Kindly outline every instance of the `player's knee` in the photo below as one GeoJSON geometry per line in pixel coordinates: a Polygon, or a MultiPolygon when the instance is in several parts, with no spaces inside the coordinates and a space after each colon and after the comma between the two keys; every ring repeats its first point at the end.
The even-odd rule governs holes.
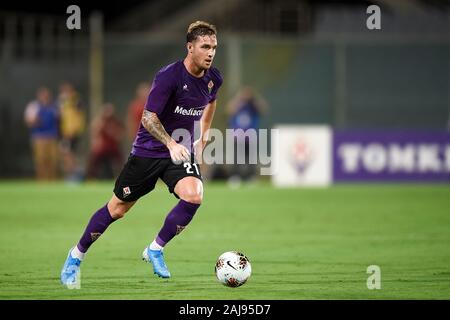
{"type": "Polygon", "coordinates": [[[130,207],[125,204],[124,204],[119,203],[115,204],[110,207],[108,207],[110,214],[113,219],[119,219],[123,218],[128,211],[129,211],[130,207]]]}
{"type": "Polygon", "coordinates": [[[197,192],[186,192],[181,195],[180,196],[181,199],[187,202],[197,204],[201,204],[203,199],[203,195],[201,193],[197,192]]]}
{"type": "Polygon", "coordinates": [[[203,198],[201,194],[197,194],[192,196],[191,196],[190,200],[188,202],[196,204],[201,204],[203,199],[203,198]]]}

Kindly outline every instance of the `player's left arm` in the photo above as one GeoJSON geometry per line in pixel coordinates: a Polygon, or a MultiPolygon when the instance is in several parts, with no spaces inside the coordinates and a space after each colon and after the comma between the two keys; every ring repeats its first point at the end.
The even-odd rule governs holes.
{"type": "Polygon", "coordinates": [[[216,100],[209,103],[205,108],[202,116],[200,120],[200,138],[194,142],[194,149],[197,157],[201,157],[202,152],[209,138],[209,130],[211,126],[214,116],[216,108],[216,100]]]}

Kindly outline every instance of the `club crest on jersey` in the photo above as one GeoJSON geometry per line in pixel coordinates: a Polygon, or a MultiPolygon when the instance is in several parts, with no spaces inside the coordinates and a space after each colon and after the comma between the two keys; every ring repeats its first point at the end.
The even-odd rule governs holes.
{"type": "Polygon", "coordinates": [[[123,196],[124,198],[131,194],[131,191],[129,187],[124,187],[123,190],[123,196]]]}
{"type": "Polygon", "coordinates": [[[209,94],[211,94],[214,84],[212,80],[210,80],[208,84],[208,88],[209,94]]]}

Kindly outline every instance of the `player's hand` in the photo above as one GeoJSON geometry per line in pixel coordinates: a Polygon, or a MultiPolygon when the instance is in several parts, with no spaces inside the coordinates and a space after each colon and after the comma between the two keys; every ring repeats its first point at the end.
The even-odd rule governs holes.
{"type": "Polygon", "coordinates": [[[194,142],[193,147],[195,158],[198,163],[202,163],[202,156],[203,150],[206,144],[202,139],[199,139],[194,142]]]}
{"type": "Polygon", "coordinates": [[[190,153],[188,149],[184,146],[175,142],[173,139],[167,146],[169,150],[172,161],[176,164],[180,164],[183,162],[190,162],[190,153]]]}

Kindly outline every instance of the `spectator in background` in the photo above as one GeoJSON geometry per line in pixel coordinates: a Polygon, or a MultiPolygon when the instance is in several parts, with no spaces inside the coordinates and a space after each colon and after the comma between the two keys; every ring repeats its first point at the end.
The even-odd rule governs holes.
{"type": "Polygon", "coordinates": [[[78,181],[81,177],[80,168],[78,168],[77,151],[80,139],[85,129],[85,114],[81,107],[80,99],[79,95],[71,83],[65,82],[60,85],[58,102],[61,119],[60,124],[61,144],[61,148],[63,159],[63,167],[66,180],[71,181],[78,181]]]}
{"type": "Polygon", "coordinates": [[[239,151],[239,148],[244,148],[245,154],[240,156],[245,156],[245,164],[237,164],[237,157],[240,155],[235,155],[235,162],[232,168],[231,173],[230,182],[235,182],[239,183],[242,180],[251,180],[255,178],[257,165],[253,164],[249,164],[250,154],[250,147],[257,151],[257,141],[252,141],[245,137],[244,132],[250,129],[255,130],[259,130],[261,116],[267,111],[267,103],[263,98],[250,87],[246,86],[241,88],[238,92],[227,105],[227,112],[229,116],[229,128],[234,129],[235,130],[235,140],[239,151]],[[237,129],[243,129],[237,131],[237,129]]]}
{"type": "Polygon", "coordinates": [[[36,177],[39,181],[46,180],[54,180],[57,178],[58,160],[58,129],[59,115],[57,105],[51,101],[52,98],[50,90],[46,87],[40,87],[37,91],[37,99],[29,103],[26,107],[24,115],[25,122],[31,131],[31,140],[36,177]]]}
{"type": "Polygon", "coordinates": [[[148,84],[142,81],[138,86],[136,90],[135,96],[128,106],[127,117],[127,122],[128,136],[131,141],[134,141],[141,122],[142,115],[147,98],[150,88],[148,84]]]}
{"type": "Polygon", "coordinates": [[[112,178],[116,177],[121,168],[123,161],[121,150],[121,140],[123,136],[124,127],[120,119],[116,116],[114,106],[108,103],[103,106],[102,112],[94,118],[91,124],[90,151],[88,162],[88,169],[87,174],[88,178],[112,178]]]}

